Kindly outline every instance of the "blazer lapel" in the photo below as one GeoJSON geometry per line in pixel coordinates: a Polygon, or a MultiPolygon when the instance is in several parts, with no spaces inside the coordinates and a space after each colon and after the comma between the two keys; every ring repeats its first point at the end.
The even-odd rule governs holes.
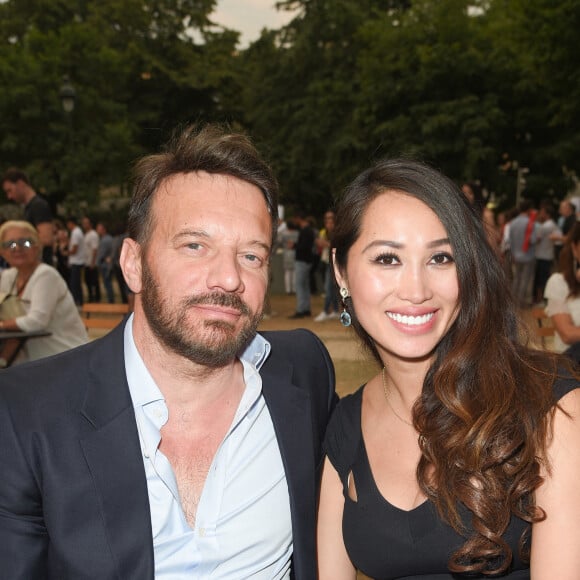
{"type": "Polygon", "coordinates": [[[301,578],[305,576],[299,571],[308,567],[308,561],[313,562],[315,557],[314,538],[316,501],[315,460],[313,445],[313,429],[311,421],[311,408],[309,395],[291,382],[292,366],[286,363],[274,365],[267,361],[261,370],[264,397],[272,418],[285,470],[290,499],[294,549],[294,565],[296,577],[301,578]]]}
{"type": "Polygon", "coordinates": [[[118,568],[118,577],[124,580],[136,580],[153,579],[154,572],[152,534],[146,478],[135,417],[125,373],[123,350],[123,324],[119,329],[111,332],[105,339],[101,340],[90,361],[88,377],[89,385],[82,415],[94,426],[94,431],[83,438],[80,442],[99,497],[105,530],[110,548],[118,568]]]}

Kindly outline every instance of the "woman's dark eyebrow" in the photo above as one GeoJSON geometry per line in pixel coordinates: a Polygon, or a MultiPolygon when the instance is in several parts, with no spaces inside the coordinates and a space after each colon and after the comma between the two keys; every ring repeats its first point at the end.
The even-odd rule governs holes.
{"type": "Polygon", "coordinates": [[[450,241],[449,238],[440,238],[442,239],[435,240],[429,243],[427,247],[432,248],[438,247],[444,245],[450,245],[450,241]]]}
{"type": "MultiPolygon", "coordinates": [[[[374,240],[365,247],[363,251],[366,251],[374,247],[380,247],[385,246],[390,247],[396,249],[400,249],[404,248],[404,244],[395,241],[389,240],[374,240]]],[[[440,239],[434,240],[428,243],[427,247],[431,249],[445,245],[450,245],[450,241],[449,238],[442,238],[440,239]]]]}

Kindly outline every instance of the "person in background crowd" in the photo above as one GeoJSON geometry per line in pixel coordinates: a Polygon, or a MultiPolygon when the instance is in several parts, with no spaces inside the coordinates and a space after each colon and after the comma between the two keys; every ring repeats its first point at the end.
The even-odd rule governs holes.
{"type": "Polygon", "coordinates": [[[284,286],[286,294],[294,294],[296,290],[295,283],[295,265],[296,257],[295,245],[298,238],[298,232],[294,223],[292,220],[286,220],[286,227],[280,235],[279,233],[279,243],[282,249],[282,254],[284,277],[284,286]]]}
{"type": "Polygon", "coordinates": [[[483,214],[486,207],[486,200],[483,194],[483,190],[480,184],[473,181],[462,183],[461,189],[465,196],[468,200],[474,207],[479,214],[483,214]]]}
{"type": "Polygon", "coordinates": [[[511,285],[513,281],[513,260],[510,246],[509,235],[510,226],[512,221],[519,213],[517,208],[512,208],[501,213],[498,216],[498,223],[500,226],[500,238],[499,253],[506,276],[511,285]]]}
{"type": "Polygon", "coordinates": [[[83,302],[82,275],[85,262],[85,246],[83,233],[77,222],[76,218],[69,216],[66,221],[66,226],[69,232],[68,261],[68,265],[70,273],[69,286],[72,295],[77,306],[82,306],[83,302]]]}
{"type": "Polygon", "coordinates": [[[52,255],[54,236],[52,211],[47,201],[39,195],[32,187],[28,177],[23,171],[17,168],[10,168],[4,173],[2,185],[8,199],[24,207],[24,218],[35,226],[38,232],[40,242],[42,246],[42,261],[49,265],[53,265],[53,259],[52,255]]]}
{"type": "Polygon", "coordinates": [[[576,222],[569,233],[560,255],[559,270],[551,275],[545,287],[544,296],[547,302],[545,312],[551,319],[555,328],[553,348],[556,352],[567,352],[573,359],[580,363],[580,271],[579,267],[580,261],[580,222],[576,222]]]}
{"type": "Polygon", "coordinates": [[[93,226],[92,220],[88,217],[83,217],[81,223],[84,234],[85,259],[84,264],[84,274],[85,284],[87,288],[88,302],[100,302],[101,298],[99,275],[99,269],[97,263],[97,256],[99,245],[99,236],[93,226]]]}
{"type": "Polygon", "coordinates": [[[383,160],[357,177],[339,202],[333,241],[335,271],[345,309],[341,321],[351,324],[381,370],[355,393],[341,400],[327,428],[318,527],[319,580],[355,580],[357,568],[370,578],[439,580],[489,578],[549,580],[573,580],[580,569],[580,493],[580,383],[570,361],[553,353],[532,349],[520,342],[518,312],[497,255],[488,243],[484,226],[455,184],[426,164],[405,160],[383,160]]]}
{"type": "Polygon", "coordinates": [[[558,227],[554,221],[555,211],[552,204],[548,199],[541,202],[537,215],[536,222],[535,267],[535,271],[532,296],[535,303],[539,303],[543,302],[544,290],[553,268],[555,255],[554,248],[554,242],[551,237],[553,233],[559,233],[558,227]]]}
{"type": "Polygon", "coordinates": [[[499,253],[501,240],[500,233],[498,228],[493,210],[487,207],[487,201],[484,195],[482,186],[476,182],[467,182],[462,185],[462,191],[468,200],[480,215],[483,221],[486,231],[489,243],[499,253]]]}
{"type": "MultiPolygon", "coordinates": [[[[2,252],[0,252],[0,273],[6,269],[10,267],[8,263],[4,258],[2,254],[2,252]]],[[[0,215],[0,227],[6,220],[3,215],[0,215]]]]}
{"type": "MultiPolygon", "coordinates": [[[[0,331],[29,331],[47,330],[49,335],[28,340],[17,356],[15,364],[38,359],[62,352],[86,343],[88,339],[87,333],[65,281],[53,267],[41,262],[42,248],[37,230],[28,221],[7,221],[0,228],[0,240],[3,256],[11,267],[2,273],[0,280],[0,292],[20,297],[25,313],[15,318],[0,321],[0,331]]],[[[3,341],[0,351],[0,366],[4,366],[14,353],[15,347],[14,340],[3,341]]],[[[3,567],[5,562],[1,560],[3,567]]]]}
{"type": "Polygon", "coordinates": [[[313,231],[314,241],[312,249],[312,264],[309,272],[310,290],[311,296],[319,294],[319,272],[321,261],[320,250],[316,242],[319,232],[316,220],[313,216],[307,216],[307,220],[313,231]]]}
{"type": "Polygon", "coordinates": [[[112,304],[115,301],[112,281],[113,275],[113,237],[108,233],[106,225],[102,222],[98,222],[96,226],[96,231],[99,236],[99,242],[96,260],[97,266],[104,285],[107,297],[107,301],[112,304]]]}
{"type": "Polygon", "coordinates": [[[515,299],[520,308],[527,308],[530,304],[527,296],[533,291],[531,287],[535,269],[535,246],[536,240],[535,225],[536,213],[530,200],[523,200],[519,207],[519,215],[510,222],[509,235],[509,245],[512,257],[513,271],[512,291],[515,299]]]}
{"type": "Polygon", "coordinates": [[[296,306],[296,312],[290,318],[296,319],[311,316],[311,300],[310,271],[312,267],[314,256],[313,250],[315,242],[315,233],[310,223],[303,212],[299,210],[292,219],[298,228],[298,237],[294,247],[295,251],[295,268],[296,306]]]}
{"type": "Polygon", "coordinates": [[[330,261],[330,249],[332,237],[335,225],[335,216],[334,211],[328,210],[324,215],[324,228],[322,228],[316,241],[320,252],[321,262],[324,266],[324,282],[325,296],[322,312],[315,317],[315,322],[321,322],[326,320],[339,318],[339,314],[338,297],[331,264],[330,261]]]}
{"type": "Polygon", "coordinates": [[[63,222],[57,219],[53,221],[55,231],[54,238],[53,254],[54,266],[61,275],[68,285],[70,280],[70,269],[68,265],[68,258],[69,236],[68,231],[63,222]]]}
{"type": "Polygon", "coordinates": [[[200,129],[186,128],[159,154],[147,156],[136,163],[126,238],[121,253],[121,267],[135,295],[135,310],[126,323],[84,347],[21,370],[16,367],[5,370],[0,378],[0,559],[3,577],[13,580],[93,578],[100,580],[151,580],[155,578],[316,579],[315,526],[321,443],[335,401],[333,364],[322,342],[307,329],[257,334],[268,285],[270,259],[277,225],[277,182],[247,137],[207,126],[200,129]]]}
{"type": "Polygon", "coordinates": [[[567,237],[571,231],[576,221],[576,213],[577,209],[574,203],[569,200],[564,200],[560,202],[559,209],[559,217],[557,223],[559,232],[555,232],[551,238],[555,245],[555,259],[557,266],[559,263],[559,255],[564,243],[567,241],[567,237]]]}

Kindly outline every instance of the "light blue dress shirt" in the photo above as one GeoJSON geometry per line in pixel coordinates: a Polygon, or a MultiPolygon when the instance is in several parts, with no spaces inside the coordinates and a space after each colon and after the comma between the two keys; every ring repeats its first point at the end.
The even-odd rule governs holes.
{"type": "Polygon", "coordinates": [[[162,426],[168,421],[168,410],[163,396],[147,369],[134,343],[131,318],[125,328],[124,344],[126,372],[138,427],[146,475],[151,514],[156,580],[176,580],[208,578],[223,580],[239,580],[249,578],[258,580],[289,579],[292,550],[292,533],[289,494],[280,452],[270,414],[262,394],[262,384],[259,369],[269,354],[270,343],[257,335],[241,357],[246,387],[232,423],[211,464],[197,509],[195,528],[190,527],[182,511],[176,479],[169,461],[159,449],[162,426]]]}

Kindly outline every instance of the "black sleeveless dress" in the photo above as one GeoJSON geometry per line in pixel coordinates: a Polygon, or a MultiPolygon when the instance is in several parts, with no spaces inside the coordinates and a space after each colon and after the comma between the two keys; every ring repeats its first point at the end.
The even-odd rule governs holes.
{"type": "MultiPolygon", "coordinates": [[[[348,554],[354,566],[368,576],[378,580],[451,580],[479,578],[508,578],[512,580],[530,580],[529,564],[522,562],[519,557],[519,539],[528,524],[522,520],[513,516],[504,538],[512,549],[513,561],[509,571],[501,576],[452,574],[448,571],[447,564],[450,556],[465,540],[450,526],[440,519],[433,504],[429,500],[409,511],[402,510],[389,503],[380,493],[373,478],[361,430],[361,410],[363,386],[357,392],[342,399],[335,411],[327,430],[325,442],[325,451],[341,479],[345,501],[343,519],[343,537],[348,554]],[[357,489],[357,502],[349,498],[347,478],[351,472],[357,489]]],[[[567,393],[580,386],[575,380],[559,380],[555,386],[555,394],[558,400],[567,393]]],[[[467,530],[471,528],[469,511],[460,504],[459,510],[467,530]]]]}

